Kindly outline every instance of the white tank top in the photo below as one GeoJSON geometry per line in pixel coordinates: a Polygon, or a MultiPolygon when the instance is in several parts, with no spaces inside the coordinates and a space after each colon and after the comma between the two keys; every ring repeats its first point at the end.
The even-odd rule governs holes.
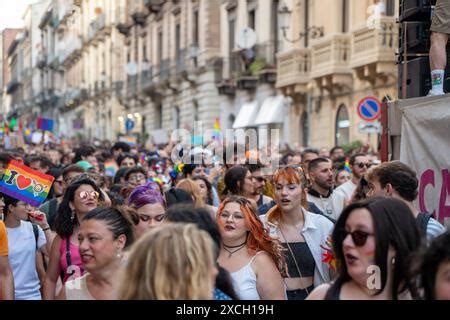
{"type": "Polygon", "coordinates": [[[66,282],[65,285],[66,296],[66,300],[96,300],[89,292],[87,286],[86,280],[88,273],[86,273],[86,274],[79,278],[72,280],[66,282]]]}
{"type": "Polygon", "coordinates": [[[236,293],[241,300],[259,300],[261,299],[257,290],[257,282],[256,275],[251,266],[252,263],[258,254],[262,252],[263,251],[257,252],[245,266],[236,272],[230,273],[236,293]]]}

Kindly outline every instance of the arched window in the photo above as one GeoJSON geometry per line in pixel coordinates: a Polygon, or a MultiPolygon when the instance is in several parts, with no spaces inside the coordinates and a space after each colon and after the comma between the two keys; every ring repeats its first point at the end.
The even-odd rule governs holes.
{"type": "Polygon", "coordinates": [[[345,105],[340,105],[338,109],[337,115],[336,118],[335,145],[341,145],[348,144],[350,141],[350,123],[347,108],[345,105]]]}
{"type": "Polygon", "coordinates": [[[309,134],[309,129],[308,114],[305,110],[302,114],[300,122],[301,132],[301,138],[302,144],[304,147],[308,146],[309,134]]]}

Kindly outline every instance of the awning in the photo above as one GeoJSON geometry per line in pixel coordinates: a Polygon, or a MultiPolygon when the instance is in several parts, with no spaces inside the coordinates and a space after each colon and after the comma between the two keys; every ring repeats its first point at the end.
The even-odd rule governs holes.
{"type": "Polygon", "coordinates": [[[237,117],[233,125],[233,129],[243,128],[254,127],[256,126],[254,120],[256,117],[258,113],[258,102],[256,101],[251,101],[253,102],[243,104],[240,109],[237,117]]]}
{"type": "Polygon", "coordinates": [[[281,95],[269,97],[265,99],[254,124],[259,125],[264,125],[278,123],[284,123],[283,114],[284,101],[285,97],[281,95]]]}

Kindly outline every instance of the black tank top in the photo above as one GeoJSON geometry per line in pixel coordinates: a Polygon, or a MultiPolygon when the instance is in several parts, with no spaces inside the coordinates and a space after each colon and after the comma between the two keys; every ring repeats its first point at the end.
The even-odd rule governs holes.
{"type": "Polygon", "coordinates": [[[309,248],[305,242],[296,242],[292,243],[288,243],[294,255],[293,257],[286,243],[282,243],[284,248],[284,252],[288,269],[288,274],[289,278],[310,277],[314,277],[315,263],[314,258],[309,248]],[[299,270],[300,268],[301,275],[299,274],[294,258],[295,257],[299,270]]]}

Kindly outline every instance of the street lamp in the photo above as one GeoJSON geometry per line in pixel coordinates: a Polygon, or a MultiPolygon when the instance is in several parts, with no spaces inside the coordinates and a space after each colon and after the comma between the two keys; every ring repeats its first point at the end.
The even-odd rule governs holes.
{"type": "Polygon", "coordinates": [[[305,37],[309,37],[313,39],[316,39],[324,36],[324,27],[311,26],[307,28],[304,32],[300,32],[298,39],[289,39],[287,35],[287,31],[290,27],[290,23],[292,11],[286,6],[285,2],[278,11],[279,16],[280,15],[282,23],[281,27],[283,34],[284,39],[288,42],[293,43],[300,41],[305,37]]]}

